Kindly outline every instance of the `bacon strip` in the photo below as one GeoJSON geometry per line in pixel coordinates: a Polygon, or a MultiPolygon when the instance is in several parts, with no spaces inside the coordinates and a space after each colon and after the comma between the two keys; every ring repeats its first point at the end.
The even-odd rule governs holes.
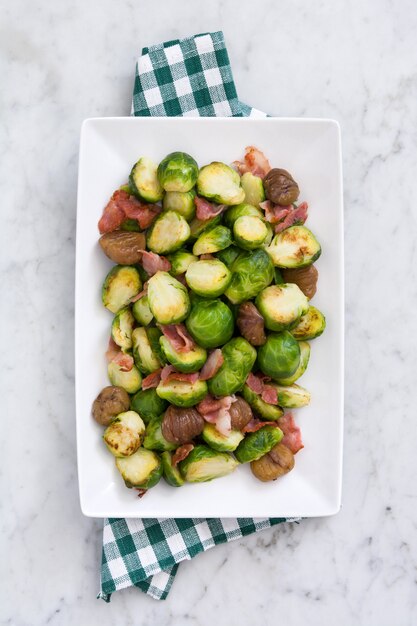
{"type": "Polygon", "coordinates": [[[98,224],[99,231],[102,234],[116,230],[126,218],[137,220],[140,227],[143,230],[149,227],[155,218],[162,210],[160,206],[153,204],[149,204],[143,203],[133,196],[129,195],[125,190],[118,189],[113,194],[105,208],[98,224]]]}
{"type": "Polygon", "coordinates": [[[227,396],[220,398],[215,398],[209,394],[208,396],[197,405],[197,409],[204,419],[206,421],[215,425],[216,430],[221,434],[225,436],[229,435],[231,431],[231,418],[229,410],[231,406],[236,400],[236,396],[227,396]]]}
{"type": "Polygon", "coordinates": [[[241,176],[245,173],[250,172],[254,175],[263,178],[270,171],[271,167],[268,160],[260,150],[253,146],[249,146],[245,148],[245,155],[243,161],[235,161],[233,164],[241,176]]]}
{"type": "Polygon", "coordinates": [[[146,376],[142,381],[142,390],[145,390],[157,387],[161,381],[161,369],[159,369],[146,376]]]}
{"type": "Polygon", "coordinates": [[[280,222],[275,225],[275,233],[278,233],[295,224],[304,224],[307,219],[308,215],[308,206],[307,202],[302,202],[298,207],[294,207],[286,217],[280,222]]]}
{"type": "Polygon", "coordinates": [[[275,427],[279,427],[279,423],[278,425],[276,421],[263,421],[256,418],[254,418],[243,428],[242,432],[245,433],[250,433],[255,432],[267,425],[270,425],[275,427]]]}
{"type": "Polygon", "coordinates": [[[153,252],[143,251],[141,263],[144,269],[150,277],[155,274],[159,271],[169,271],[171,268],[171,264],[169,260],[165,257],[157,254],[153,252]]]}
{"type": "Polygon", "coordinates": [[[283,444],[289,448],[293,454],[295,454],[304,447],[301,437],[301,430],[296,424],[294,420],[293,414],[291,412],[287,412],[278,420],[279,424],[278,424],[284,434],[284,436],[281,442],[283,444]]]}
{"type": "Polygon", "coordinates": [[[270,380],[270,378],[262,375],[256,375],[251,372],[246,379],[246,383],[251,390],[258,395],[260,395],[263,401],[269,404],[274,405],[278,405],[278,397],[277,390],[271,385],[266,384],[265,381],[270,380]]]}
{"type": "Polygon", "coordinates": [[[141,292],[131,298],[129,302],[132,303],[136,302],[137,301],[146,295],[147,295],[148,289],[148,284],[146,281],[143,286],[143,288],[141,292]]]}
{"type": "Polygon", "coordinates": [[[226,207],[225,205],[218,205],[211,203],[205,199],[195,196],[194,201],[196,208],[196,217],[200,220],[204,221],[212,218],[220,214],[226,207]]]}
{"type": "Polygon", "coordinates": [[[224,362],[224,358],[221,349],[217,348],[211,352],[207,360],[203,366],[200,372],[200,380],[205,381],[211,379],[218,371],[224,362]]]}
{"type": "Polygon", "coordinates": [[[285,206],[277,205],[273,205],[271,201],[267,200],[258,205],[265,211],[265,220],[272,224],[275,224],[279,222],[283,219],[291,212],[291,208],[285,206]]]}
{"type": "Polygon", "coordinates": [[[196,344],[188,332],[184,324],[178,324],[174,325],[159,325],[160,329],[164,335],[168,340],[174,350],[180,353],[186,353],[194,349],[196,344]]]}
{"type": "Polygon", "coordinates": [[[172,459],[171,463],[173,467],[176,467],[180,461],[184,460],[190,453],[194,448],[194,446],[192,443],[182,444],[179,448],[178,447],[175,451],[172,457],[172,459]]]}
{"type": "Polygon", "coordinates": [[[161,371],[161,382],[169,382],[172,380],[183,382],[188,382],[194,384],[198,380],[199,376],[198,372],[194,373],[185,373],[177,372],[172,365],[166,365],[161,371]]]}
{"type": "Polygon", "coordinates": [[[121,348],[116,344],[111,337],[109,340],[108,348],[105,354],[108,363],[113,362],[119,366],[121,370],[125,372],[129,371],[133,368],[134,362],[133,357],[129,354],[122,352],[121,348]]]}

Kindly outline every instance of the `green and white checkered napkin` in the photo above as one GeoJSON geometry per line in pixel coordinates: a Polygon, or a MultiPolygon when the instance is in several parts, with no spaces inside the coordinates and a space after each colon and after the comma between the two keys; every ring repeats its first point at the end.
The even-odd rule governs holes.
{"type": "MultiPolygon", "coordinates": [[[[192,558],[216,545],[234,540],[284,522],[299,521],[299,518],[276,518],[248,519],[227,518],[223,519],[107,519],[104,524],[100,598],[109,601],[112,592],[134,585],[156,599],[165,599],[169,592],[180,562],[192,558]]],[[[168,42],[143,49],[137,64],[132,107],[132,116],[202,116],[265,117],[265,114],[240,102],[237,96],[223,34],[216,32],[168,42]]]]}

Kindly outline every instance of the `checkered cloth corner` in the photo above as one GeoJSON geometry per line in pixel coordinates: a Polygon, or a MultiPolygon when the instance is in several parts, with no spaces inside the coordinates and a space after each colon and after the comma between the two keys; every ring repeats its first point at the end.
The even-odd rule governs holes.
{"type": "MultiPolygon", "coordinates": [[[[100,592],[98,596],[108,602],[113,592],[131,586],[136,586],[155,599],[165,599],[169,592],[180,562],[189,559],[217,545],[237,539],[284,522],[298,522],[300,518],[224,519],[107,519],[104,526],[100,592]]],[[[266,117],[266,114],[239,101],[237,95],[223,35],[222,32],[200,34],[186,39],[171,41],[144,49],[137,63],[132,106],[132,116],[201,116],[266,117]]]]}

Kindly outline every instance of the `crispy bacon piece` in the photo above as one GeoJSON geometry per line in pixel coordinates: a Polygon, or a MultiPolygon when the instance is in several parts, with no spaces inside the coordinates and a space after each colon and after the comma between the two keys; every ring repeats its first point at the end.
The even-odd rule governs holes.
{"type": "Polygon", "coordinates": [[[113,194],[103,211],[103,214],[99,221],[98,225],[100,233],[102,234],[116,230],[126,218],[137,220],[140,227],[143,230],[149,227],[155,218],[162,210],[160,206],[153,204],[146,204],[141,202],[133,196],[129,195],[126,191],[118,189],[113,194]]]}
{"type": "Polygon", "coordinates": [[[194,341],[188,332],[184,324],[178,324],[174,325],[159,325],[159,328],[170,343],[173,349],[180,353],[186,353],[193,349],[196,345],[194,341]]]}
{"type": "Polygon", "coordinates": [[[180,446],[180,447],[176,449],[172,457],[172,466],[175,467],[179,464],[178,463],[186,458],[194,448],[194,445],[191,443],[187,443],[180,446]]]}
{"type": "Polygon", "coordinates": [[[246,383],[251,390],[258,395],[260,395],[263,401],[269,404],[276,405],[278,404],[278,399],[277,390],[272,386],[265,383],[270,380],[270,378],[261,374],[256,375],[251,372],[246,379],[246,383]]]}
{"type": "Polygon", "coordinates": [[[111,337],[109,340],[108,348],[105,354],[108,363],[113,362],[119,366],[121,370],[126,372],[131,370],[133,367],[134,361],[132,356],[123,352],[120,347],[116,344],[111,337]]]}
{"type": "Polygon", "coordinates": [[[279,427],[279,425],[274,421],[263,421],[256,418],[254,418],[243,428],[242,432],[245,433],[250,433],[258,431],[258,430],[267,425],[270,425],[275,427],[279,427]]]}
{"type": "Polygon", "coordinates": [[[231,430],[231,418],[229,410],[232,404],[232,403],[236,401],[236,396],[228,396],[220,398],[215,398],[209,394],[208,396],[197,405],[197,409],[204,419],[206,421],[215,425],[216,430],[222,435],[227,436],[231,430]]]}
{"type": "Polygon", "coordinates": [[[282,220],[291,212],[291,208],[286,206],[274,205],[271,201],[267,200],[258,205],[265,211],[265,220],[274,225],[282,220]]]}
{"type": "Polygon", "coordinates": [[[261,395],[262,400],[267,403],[273,405],[277,405],[278,403],[278,396],[277,391],[274,387],[270,385],[265,384],[264,383],[263,388],[261,395]]]}
{"type": "Polygon", "coordinates": [[[148,390],[146,389],[156,388],[159,384],[161,380],[161,369],[159,369],[146,376],[142,381],[142,390],[148,390]]]}
{"type": "Polygon", "coordinates": [[[143,251],[141,263],[144,269],[150,277],[155,274],[159,271],[169,271],[171,268],[171,264],[169,260],[165,257],[157,254],[153,252],[143,251]]]}
{"type": "Polygon", "coordinates": [[[236,323],[243,337],[253,346],[260,346],[266,343],[266,337],[263,317],[259,312],[255,305],[251,302],[244,302],[239,307],[236,323]]]}
{"type": "Polygon", "coordinates": [[[271,167],[268,160],[260,150],[253,146],[249,146],[245,148],[245,155],[243,161],[235,161],[233,164],[241,176],[245,173],[250,172],[254,175],[263,178],[270,171],[271,167]]]}
{"type": "Polygon", "coordinates": [[[161,380],[163,383],[172,372],[175,372],[175,370],[174,366],[170,365],[166,365],[162,368],[161,373],[161,380]]]}
{"type": "Polygon", "coordinates": [[[290,412],[286,412],[278,421],[278,425],[284,433],[284,436],[281,443],[289,448],[294,455],[305,446],[302,442],[300,428],[296,424],[294,420],[293,414],[290,412]]]}
{"type": "Polygon", "coordinates": [[[161,371],[161,382],[168,382],[172,380],[183,382],[188,382],[192,384],[198,380],[199,376],[198,372],[194,373],[185,373],[177,372],[172,365],[166,365],[161,371]]]}
{"type": "Polygon", "coordinates": [[[275,233],[278,233],[295,224],[304,224],[307,219],[308,215],[308,206],[307,202],[303,202],[297,207],[293,207],[291,211],[287,215],[284,219],[275,225],[275,233]]]}
{"type": "Polygon", "coordinates": [[[196,208],[196,217],[200,220],[207,220],[214,217],[218,215],[226,208],[225,205],[217,205],[197,196],[196,195],[194,201],[196,208]]]}
{"type": "Polygon", "coordinates": [[[147,295],[148,289],[148,284],[146,281],[143,286],[143,288],[141,292],[134,296],[130,299],[130,303],[133,303],[137,301],[144,296],[147,295]]]}
{"type": "Polygon", "coordinates": [[[224,362],[224,358],[221,350],[218,348],[211,352],[207,360],[203,366],[200,372],[200,380],[205,381],[211,379],[218,371],[224,362]]]}
{"type": "Polygon", "coordinates": [[[254,375],[251,371],[247,377],[246,382],[246,383],[251,390],[258,395],[261,395],[262,393],[264,383],[261,377],[254,375]]]}

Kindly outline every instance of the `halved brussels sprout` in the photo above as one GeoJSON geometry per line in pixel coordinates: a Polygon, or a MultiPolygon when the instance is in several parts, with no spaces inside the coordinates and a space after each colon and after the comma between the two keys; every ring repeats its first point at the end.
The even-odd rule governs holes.
{"type": "Polygon", "coordinates": [[[296,384],[288,386],[282,386],[273,384],[277,391],[279,406],[286,408],[300,408],[309,404],[312,396],[308,390],[296,384]]]}
{"type": "Polygon", "coordinates": [[[326,327],[326,321],[324,316],[315,306],[309,306],[307,311],[300,319],[297,325],[291,329],[291,334],[298,340],[311,340],[321,335],[326,327]]]}
{"type": "Polygon", "coordinates": [[[131,370],[125,371],[113,361],[108,364],[108,376],[112,385],[123,388],[127,393],[132,394],[136,393],[141,388],[142,376],[136,366],[133,366],[131,370]]]}
{"type": "Polygon", "coordinates": [[[152,418],[146,427],[145,437],[143,443],[143,447],[150,450],[161,451],[171,451],[176,449],[177,445],[167,441],[162,434],[161,426],[164,415],[162,414],[152,418]]]}
{"type": "Polygon", "coordinates": [[[262,178],[254,175],[250,172],[246,172],[241,178],[241,185],[245,193],[245,197],[244,202],[252,205],[258,207],[260,203],[265,200],[265,193],[263,185],[262,178]]]}
{"type": "Polygon", "coordinates": [[[298,286],[292,283],[285,283],[278,285],[272,285],[266,288],[259,293],[255,302],[258,309],[264,319],[266,328],[275,331],[279,331],[294,327],[297,323],[301,316],[305,314],[308,309],[308,300],[298,286]]]}
{"type": "Polygon", "coordinates": [[[138,391],[131,399],[131,408],[138,413],[147,425],[151,419],[160,415],[168,408],[168,402],[158,396],[155,389],[151,388],[152,389],[142,390],[138,391]]]}
{"type": "Polygon", "coordinates": [[[190,313],[185,323],[188,330],[196,343],[205,348],[213,348],[221,346],[228,341],[233,336],[234,328],[234,320],[232,311],[226,304],[219,300],[202,300],[194,303],[190,313]]]}
{"type": "Polygon", "coordinates": [[[206,396],[208,391],[206,381],[197,380],[194,384],[186,381],[169,380],[171,381],[160,382],[156,390],[159,397],[165,399],[172,404],[179,407],[187,408],[197,404],[206,396]]]}
{"type": "Polygon", "coordinates": [[[186,481],[191,483],[200,482],[204,482],[230,474],[239,464],[233,456],[224,452],[218,452],[204,445],[196,445],[185,459],[179,463],[180,472],[186,481]]]}
{"type": "Polygon", "coordinates": [[[192,373],[201,369],[207,359],[207,353],[205,349],[197,345],[192,349],[187,352],[179,352],[173,348],[167,337],[161,336],[159,340],[162,351],[167,361],[173,365],[178,371],[186,373],[192,373]]]}
{"type": "Polygon", "coordinates": [[[207,297],[218,297],[223,293],[229,284],[232,276],[230,271],[221,261],[213,259],[202,260],[192,263],[187,270],[185,277],[188,285],[193,291],[199,295],[207,297]]]}
{"type": "Polygon", "coordinates": [[[147,247],[152,251],[159,254],[167,254],[181,248],[188,239],[190,235],[190,228],[187,222],[182,215],[174,211],[167,211],[162,213],[154,222],[147,233],[147,247]]]}
{"type": "Polygon", "coordinates": [[[300,378],[307,368],[310,356],[310,346],[308,342],[304,341],[299,342],[300,355],[300,359],[299,364],[295,372],[291,376],[284,378],[276,378],[277,382],[281,385],[289,386],[293,384],[294,382],[300,378]]]}
{"type": "Polygon", "coordinates": [[[226,227],[222,225],[217,225],[203,232],[198,238],[193,247],[193,254],[198,255],[214,253],[224,249],[231,245],[232,241],[231,236],[231,231],[226,227]]]}
{"type": "Polygon", "coordinates": [[[220,214],[205,220],[201,220],[197,218],[193,219],[190,224],[190,240],[196,240],[204,231],[208,230],[221,223],[222,219],[222,215],[220,214]]]}
{"type": "Polygon", "coordinates": [[[251,250],[259,247],[263,245],[268,235],[268,228],[264,221],[258,217],[252,216],[240,216],[235,222],[233,226],[233,233],[236,244],[244,249],[251,250]]]}
{"type": "Polygon", "coordinates": [[[230,269],[236,258],[241,254],[241,250],[236,246],[232,245],[227,248],[223,250],[216,253],[216,257],[221,261],[230,269]]]}
{"type": "Polygon", "coordinates": [[[256,414],[261,418],[268,421],[275,421],[279,419],[284,413],[283,409],[279,406],[266,403],[261,396],[252,391],[247,384],[245,384],[242,391],[242,395],[256,414]]]}
{"type": "Polygon", "coordinates": [[[159,342],[160,332],[157,328],[147,328],[139,327],[134,329],[132,334],[133,350],[133,355],[135,364],[142,373],[149,374],[161,368],[162,364],[153,348],[151,344],[151,338],[155,342],[159,342]]]}
{"type": "Polygon", "coordinates": [[[148,295],[149,307],[157,322],[161,324],[175,324],[184,320],[188,315],[190,308],[190,303],[187,288],[167,272],[159,271],[148,280],[148,295]]]}
{"type": "Polygon", "coordinates": [[[194,218],[196,210],[194,199],[196,195],[194,189],[187,192],[169,191],[165,193],[163,200],[163,210],[171,210],[175,211],[184,217],[189,222],[194,218]]]}
{"type": "Polygon", "coordinates": [[[223,435],[216,429],[215,424],[206,423],[201,436],[208,445],[215,450],[221,452],[231,452],[235,450],[244,437],[243,433],[238,430],[232,430],[227,436],[223,435]]]}
{"type": "Polygon", "coordinates": [[[264,427],[255,432],[248,434],[239,445],[235,452],[235,456],[240,463],[244,463],[251,462],[258,459],[269,452],[275,445],[281,441],[283,437],[283,433],[280,428],[270,425],[265,425],[264,427]]]}
{"type": "Polygon", "coordinates": [[[264,222],[267,229],[267,236],[265,240],[262,245],[265,248],[270,245],[271,242],[274,236],[274,231],[271,224],[268,222],[264,222]]]}
{"type": "Polygon", "coordinates": [[[147,326],[153,320],[153,315],[150,309],[149,304],[148,296],[144,295],[138,300],[133,303],[132,308],[132,313],[136,321],[143,326],[147,326]]]}
{"type": "Polygon", "coordinates": [[[131,455],[138,449],[143,441],[145,434],[145,424],[139,415],[134,411],[128,411],[119,414],[110,424],[104,432],[103,439],[109,451],[116,457],[126,457],[131,455]]]}
{"type": "Polygon", "coordinates": [[[158,180],[157,173],[157,166],[152,160],[147,157],[141,157],[132,168],[129,178],[129,184],[131,191],[133,194],[146,202],[154,203],[160,201],[163,196],[163,190],[158,180]]]}
{"type": "Polygon", "coordinates": [[[202,196],[213,200],[218,203],[228,205],[234,205],[243,202],[245,196],[245,192],[240,185],[240,177],[238,173],[226,164],[219,162],[214,162],[201,168],[198,175],[197,184],[197,193],[202,196]]]}
{"type": "Polygon", "coordinates": [[[167,155],[161,162],[158,167],[157,173],[159,181],[165,191],[170,192],[180,192],[184,193],[190,191],[196,183],[198,175],[198,165],[194,158],[188,154],[183,152],[174,152],[167,155]]]}
{"type": "Polygon", "coordinates": [[[237,337],[232,339],[222,347],[222,353],[224,361],[218,371],[208,382],[209,391],[212,395],[219,396],[225,396],[230,395],[242,388],[249,373],[251,371],[256,359],[256,350],[250,343],[241,337],[237,337]]]}
{"type": "Polygon", "coordinates": [[[124,350],[129,350],[132,346],[132,332],[135,320],[129,307],[125,307],[118,312],[115,317],[112,324],[111,333],[114,342],[124,350]]]}
{"type": "Polygon", "coordinates": [[[169,256],[168,258],[171,264],[171,268],[170,273],[175,276],[180,275],[185,273],[191,263],[198,261],[198,257],[194,255],[186,250],[178,250],[178,251],[169,256]]]}
{"type": "Polygon", "coordinates": [[[234,262],[231,268],[232,272],[232,279],[230,284],[225,293],[228,299],[234,304],[239,304],[256,296],[259,292],[270,284],[274,277],[274,267],[268,254],[262,249],[258,249],[251,252],[242,252],[234,262]]]}
{"type": "Polygon", "coordinates": [[[237,219],[244,216],[248,216],[257,217],[261,219],[264,217],[262,211],[251,204],[243,203],[236,206],[233,206],[227,210],[224,214],[224,221],[226,225],[230,228],[232,228],[237,219]]]}
{"type": "Polygon", "coordinates": [[[296,371],[300,361],[300,348],[298,343],[288,331],[284,331],[280,333],[274,333],[269,335],[265,344],[258,349],[258,364],[263,373],[274,379],[278,379],[292,376],[296,371]]]}
{"type": "Polygon", "coordinates": [[[123,478],[126,486],[130,488],[150,489],[158,483],[162,475],[162,464],[158,455],[154,452],[141,447],[129,457],[116,459],[116,466],[123,478]]]}
{"type": "Polygon", "coordinates": [[[142,288],[142,282],[138,271],[135,267],[131,266],[115,265],[107,275],[103,284],[102,291],[102,300],[105,307],[115,314],[121,309],[127,306],[132,298],[140,292],[142,288]]]}
{"type": "Polygon", "coordinates": [[[185,482],[180,473],[178,467],[172,465],[172,453],[168,451],[162,452],[161,458],[163,470],[163,475],[166,482],[172,486],[177,487],[183,486],[185,482]]]}
{"type": "Polygon", "coordinates": [[[308,266],[318,259],[321,253],[321,246],[311,231],[304,226],[300,225],[295,225],[282,231],[275,236],[267,250],[274,264],[279,267],[288,268],[298,268],[308,266]]]}

